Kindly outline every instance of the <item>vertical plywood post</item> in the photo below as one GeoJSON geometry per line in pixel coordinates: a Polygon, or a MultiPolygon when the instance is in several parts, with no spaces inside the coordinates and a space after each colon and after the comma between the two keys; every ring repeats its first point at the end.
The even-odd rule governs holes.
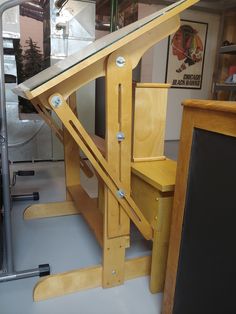
{"type": "Polygon", "coordinates": [[[164,289],[165,276],[166,272],[167,260],[169,240],[170,231],[171,215],[172,211],[173,197],[165,197],[159,198],[158,205],[157,223],[154,228],[154,233],[152,255],[151,271],[150,280],[150,291],[153,293],[162,292],[164,289]]]}
{"type": "Polygon", "coordinates": [[[109,238],[108,233],[108,228],[109,226],[108,221],[108,216],[109,210],[115,208],[108,207],[108,190],[106,187],[105,192],[104,204],[103,223],[103,257],[102,280],[102,284],[103,288],[106,288],[119,285],[124,283],[125,277],[125,253],[126,243],[127,237],[121,236],[113,238],[109,238]]]}
{"type": "MultiPolygon", "coordinates": [[[[132,114],[132,67],[127,57],[118,53],[114,53],[108,58],[106,74],[106,159],[116,175],[120,180],[126,192],[130,194],[131,166],[131,136],[132,114]]],[[[111,193],[111,192],[105,189],[105,193],[107,198],[107,206],[108,210],[107,215],[108,223],[107,232],[109,237],[114,237],[129,234],[129,220],[127,216],[121,208],[117,201],[111,193]]]]}
{"type": "MultiPolygon", "coordinates": [[[[106,159],[116,175],[120,180],[126,193],[130,194],[131,171],[131,142],[132,108],[132,67],[127,56],[117,53],[113,53],[108,59],[106,71],[106,159]]],[[[108,287],[117,285],[123,283],[124,279],[125,247],[126,240],[129,233],[130,225],[130,221],[127,215],[121,208],[118,202],[112,193],[105,187],[104,232],[103,271],[103,287],[108,287]]]]}

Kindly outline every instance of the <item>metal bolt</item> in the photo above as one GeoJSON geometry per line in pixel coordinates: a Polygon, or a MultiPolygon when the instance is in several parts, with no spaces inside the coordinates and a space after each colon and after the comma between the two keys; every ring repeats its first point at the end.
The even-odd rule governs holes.
{"type": "Polygon", "coordinates": [[[118,132],[116,136],[118,141],[119,141],[119,142],[124,140],[125,138],[125,136],[123,132],[118,132]]]}
{"type": "Polygon", "coordinates": [[[118,56],[116,60],[116,64],[118,67],[122,67],[125,66],[126,61],[124,57],[120,56],[119,57],[118,56]]]}
{"type": "Polygon", "coordinates": [[[51,100],[51,102],[53,106],[53,107],[58,108],[62,103],[63,102],[60,96],[53,96],[51,100]]]}
{"type": "Polygon", "coordinates": [[[125,192],[121,189],[120,188],[117,192],[117,196],[120,198],[124,198],[125,196],[125,192]]]}
{"type": "Polygon", "coordinates": [[[116,275],[116,270],[112,270],[112,275],[116,275]]]}

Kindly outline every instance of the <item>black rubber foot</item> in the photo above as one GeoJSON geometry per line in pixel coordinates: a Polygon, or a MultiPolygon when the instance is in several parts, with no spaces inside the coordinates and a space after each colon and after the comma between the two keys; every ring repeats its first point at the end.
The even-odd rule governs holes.
{"type": "Polygon", "coordinates": [[[42,264],[40,265],[39,266],[39,277],[47,276],[50,275],[50,268],[49,264],[42,264]]]}
{"type": "Polygon", "coordinates": [[[33,192],[33,199],[34,201],[38,201],[39,199],[39,192],[33,192]]]}

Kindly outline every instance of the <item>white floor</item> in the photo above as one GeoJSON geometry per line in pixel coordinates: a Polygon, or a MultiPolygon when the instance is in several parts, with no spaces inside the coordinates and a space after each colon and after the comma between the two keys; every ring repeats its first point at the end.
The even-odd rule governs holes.
{"type": "MultiPolygon", "coordinates": [[[[15,269],[20,270],[36,267],[40,264],[49,263],[51,267],[51,274],[94,265],[101,263],[101,249],[81,216],[74,216],[26,221],[22,219],[23,209],[32,202],[15,202],[12,211],[13,234],[15,269]]],[[[144,277],[133,280],[126,281],[124,285],[108,289],[99,288],[85,291],[36,303],[32,299],[32,291],[39,278],[32,278],[9,282],[0,283],[0,314],[40,314],[44,313],[51,314],[122,314],[160,314],[162,294],[151,294],[149,290],[149,277],[144,277]]],[[[64,167],[63,162],[24,164],[13,165],[13,168],[23,169],[33,169],[37,174],[33,177],[19,177],[13,193],[25,193],[39,191],[40,195],[40,203],[56,201],[61,201],[65,200],[64,175],[64,167]]],[[[142,240],[138,233],[134,232],[131,249],[127,250],[127,257],[139,256],[149,252],[147,243],[142,240]]],[[[91,195],[96,196],[96,184],[83,180],[91,195]]]]}

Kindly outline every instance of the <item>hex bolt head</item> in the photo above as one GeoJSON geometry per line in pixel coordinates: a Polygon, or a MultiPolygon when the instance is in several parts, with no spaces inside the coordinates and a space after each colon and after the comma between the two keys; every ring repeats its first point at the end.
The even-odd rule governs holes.
{"type": "Polygon", "coordinates": [[[63,102],[61,97],[56,95],[52,97],[51,102],[53,106],[53,107],[58,108],[63,102]]]}
{"type": "Polygon", "coordinates": [[[124,140],[125,138],[125,136],[123,132],[118,132],[116,136],[118,141],[120,142],[124,140]]]}
{"type": "Polygon", "coordinates": [[[120,198],[124,198],[125,196],[125,192],[121,189],[120,188],[117,192],[117,196],[120,198]]]}
{"type": "Polygon", "coordinates": [[[125,58],[121,56],[120,56],[118,57],[117,57],[116,61],[116,65],[119,67],[124,67],[126,62],[125,58]]]}

